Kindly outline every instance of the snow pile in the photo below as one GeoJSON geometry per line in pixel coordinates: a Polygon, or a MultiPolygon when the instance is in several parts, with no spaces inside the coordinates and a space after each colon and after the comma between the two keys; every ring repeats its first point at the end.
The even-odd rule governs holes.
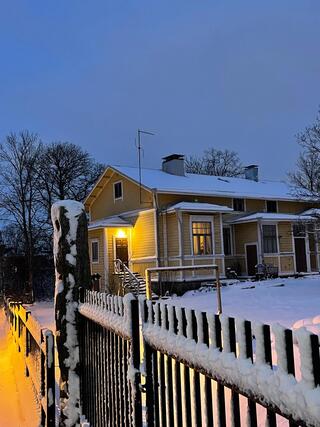
{"type": "Polygon", "coordinates": [[[292,327],[293,330],[297,330],[303,327],[304,328],[316,335],[320,336],[320,315],[319,315],[312,318],[308,318],[299,320],[294,323],[292,327]]]}
{"type": "MultiPolygon", "coordinates": [[[[187,311],[187,337],[173,333],[170,327],[171,317],[169,315],[169,330],[161,323],[161,327],[157,318],[152,324],[150,312],[148,318],[148,322],[143,324],[143,334],[146,341],[154,348],[186,362],[192,366],[207,372],[214,378],[236,387],[248,395],[255,396],[267,404],[276,407],[285,414],[291,415],[298,420],[303,420],[310,425],[319,425],[320,413],[320,388],[315,388],[312,379],[312,368],[310,348],[310,334],[306,331],[298,336],[298,340],[301,356],[304,360],[302,367],[302,380],[298,382],[293,375],[286,374],[286,369],[284,329],[279,326],[274,328],[279,365],[279,369],[273,370],[268,364],[264,363],[262,356],[263,336],[260,325],[253,325],[254,330],[260,331],[256,337],[259,357],[258,363],[252,363],[251,359],[245,358],[245,335],[243,330],[244,324],[242,320],[236,321],[237,331],[237,344],[240,349],[240,357],[238,358],[230,352],[229,339],[227,318],[221,319],[224,349],[221,353],[211,342],[209,347],[200,341],[198,343],[190,336],[192,316],[187,311]]],[[[181,314],[177,313],[182,310],[176,307],[178,321],[180,324],[181,314]]],[[[213,318],[209,316],[209,328],[211,329],[213,318]]],[[[209,337],[213,336],[212,330],[209,337]]],[[[161,306],[160,312],[164,312],[161,306]]],[[[159,310],[155,309],[155,313],[159,310]]]]}
{"type": "Polygon", "coordinates": [[[96,292],[89,292],[92,296],[90,301],[79,305],[79,311],[82,315],[119,335],[128,339],[130,339],[132,335],[131,314],[131,301],[135,298],[131,293],[122,298],[96,292]]]}

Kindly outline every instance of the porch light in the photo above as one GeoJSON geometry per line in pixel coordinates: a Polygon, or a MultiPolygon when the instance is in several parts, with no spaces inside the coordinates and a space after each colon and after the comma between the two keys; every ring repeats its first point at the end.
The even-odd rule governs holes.
{"type": "Polygon", "coordinates": [[[119,238],[125,238],[127,237],[126,232],[122,229],[118,229],[116,233],[116,237],[119,238]]]}

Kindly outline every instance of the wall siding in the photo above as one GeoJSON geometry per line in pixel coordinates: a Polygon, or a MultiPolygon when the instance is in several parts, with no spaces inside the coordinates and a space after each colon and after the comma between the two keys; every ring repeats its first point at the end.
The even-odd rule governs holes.
{"type": "Polygon", "coordinates": [[[170,213],[172,214],[167,214],[167,230],[168,252],[168,256],[170,257],[179,255],[179,238],[178,225],[178,221],[177,217],[175,213],[170,213]]]}
{"type": "Polygon", "coordinates": [[[285,253],[289,252],[293,252],[292,237],[292,232],[291,223],[289,222],[280,222],[282,223],[278,223],[278,229],[279,245],[280,253],[285,252],[285,253]]]}
{"type": "Polygon", "coordinates": [[[283,273],[293,273],[294,271],[294,257],[292,256],[281,256],[280,259],[280,272],[283,273]]]}
{"type": "Polygon", "coordinates": [[[254,243],[258,241],[257,224],[258,223],[247,223],[243,224],[236,224],[234,227],[235,236],[236,250],[236,255],[245,254],[245,243],[254,243]]]}
{"type": "Polygon", "coordinates": [[[105,280],[104,257],[104,234],[102,229],[98,229],[100,230],[89,230],[88,234],[89,250],[91,273],[92,274],[96,274],[96,273],[100,274],[101,278],[100,281],[100,285],[102,289],[105,284],[105,280]],[[97,263],[92,263],[91,261],[92,257],[91,250],[91,241],[93,240],[98,240],[99,244],[99,262],[97,263]]]}
{"type": "Polygon", "coordinates": [[[152,211],[148,212],[141,213],[135,217],[129,219],[133,222],[132,237],[131,247],[132,251],[131,256],[133,258],[149,257],[156,256],[155,228],[155,217],[153,209],[152,211]]]}
{"type": "Polygon", "coordinates": [[[90,210],[92,221],[109,216],[121,214],[121,213],[139,209],[152,208],[153,204],[152,192],[142,189],[142,204],[140,204],[140,192],[139,185],[125,178],[119,174],[115,173],[104,187],[93,203],[90,210]],[[113,193],[113,182],[122,181],[123,189],[123,200],[114,200],[113,193]]]}

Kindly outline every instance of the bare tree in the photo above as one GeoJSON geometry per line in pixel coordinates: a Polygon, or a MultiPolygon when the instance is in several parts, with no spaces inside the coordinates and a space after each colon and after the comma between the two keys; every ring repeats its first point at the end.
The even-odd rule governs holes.
{"type": "Polygon", "coordinates": [[[243,175],[243,167],[237,153],[233,151],[227,150],[220,150],[213,148],[209,149],[204,151],[204,156],[198,157],[191,156],[186,159],[186,168],[187,172],[192,173],[209,175],[235,177],[243,175]]]}
{"type": "Polygon", "coordinates": [[[77,145],[67,142],[54,142],[44,148],[41,158],[42,169],[41,170],[41,184],[40,188],[43,203],[49,219],[52,204],[58,200],[70,199],[82,202],[98,178],[104,170],[104,166],[94,161],[87,152],[83,150],[77,145]]]}
{"type": "Polygon", "coordinates": [[[299,196],[320,199],[320,111],[314,123],[310,126],[305,128],[304,132],[297,134],[297,141],[302,149],[296,163],[296,170],[289,174],[289,178],[294,188],[294,192],[299,196]]]}
{"type": "Polygon", "coordinates": [[[13,133],[8,135],[4,143],[0,145],[0,209],[10,222],[16,224],[21,235],[24,255],[26,258],[28,270],[28,282],[26,286],[26,293],[32,300],[34,271],[33,268],[33,260],[39,235],[43,233],[43,217],[39,208],[39,197],[38,190],[40,166],[39,161],[42,149],[42,143],[37,135],[25,131],[18,134],[13,133]]]}

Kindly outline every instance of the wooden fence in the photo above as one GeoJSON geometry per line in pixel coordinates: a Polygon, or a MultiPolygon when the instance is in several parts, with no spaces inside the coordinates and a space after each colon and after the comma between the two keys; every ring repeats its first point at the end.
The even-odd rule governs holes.
{"type": "Polygon", "coordinates": [[[82,371],[80,376],[82,405],[84,414],[91,426],[138,426],[142,424],[149,426],[216,426],[239,425],[262,426],[267,422],[272,427],[287,420],[287,426],[320,426],[320,368],[318,336],[303,330],[296,334],[297,346],[291,330],[276,326],[271,329],[269,325],[255,324],[247,321],[173,306],[167,303],[138,300],[111,296],[87,290],[81,301],[80,308],[82,327],[80,350],[82,371]],[[300,363],[295,362],[295,348],[300,350],[300,363]]]}
{"type": "Polygon", "coordinates": [[[35,392],[35,396],[41,408],[41,426],[48,427],[55,427],[55,379],[54,356],[54,339],[52,331],[42,328],[39,324],[32,316],[30,311],[26,310],[22,304],[5,299],[5,309],[7,317],[10,323],[12,333],[18,350],[21,354],[25,362],[26,376],[30,378],[33,388],[35,392]]]}

